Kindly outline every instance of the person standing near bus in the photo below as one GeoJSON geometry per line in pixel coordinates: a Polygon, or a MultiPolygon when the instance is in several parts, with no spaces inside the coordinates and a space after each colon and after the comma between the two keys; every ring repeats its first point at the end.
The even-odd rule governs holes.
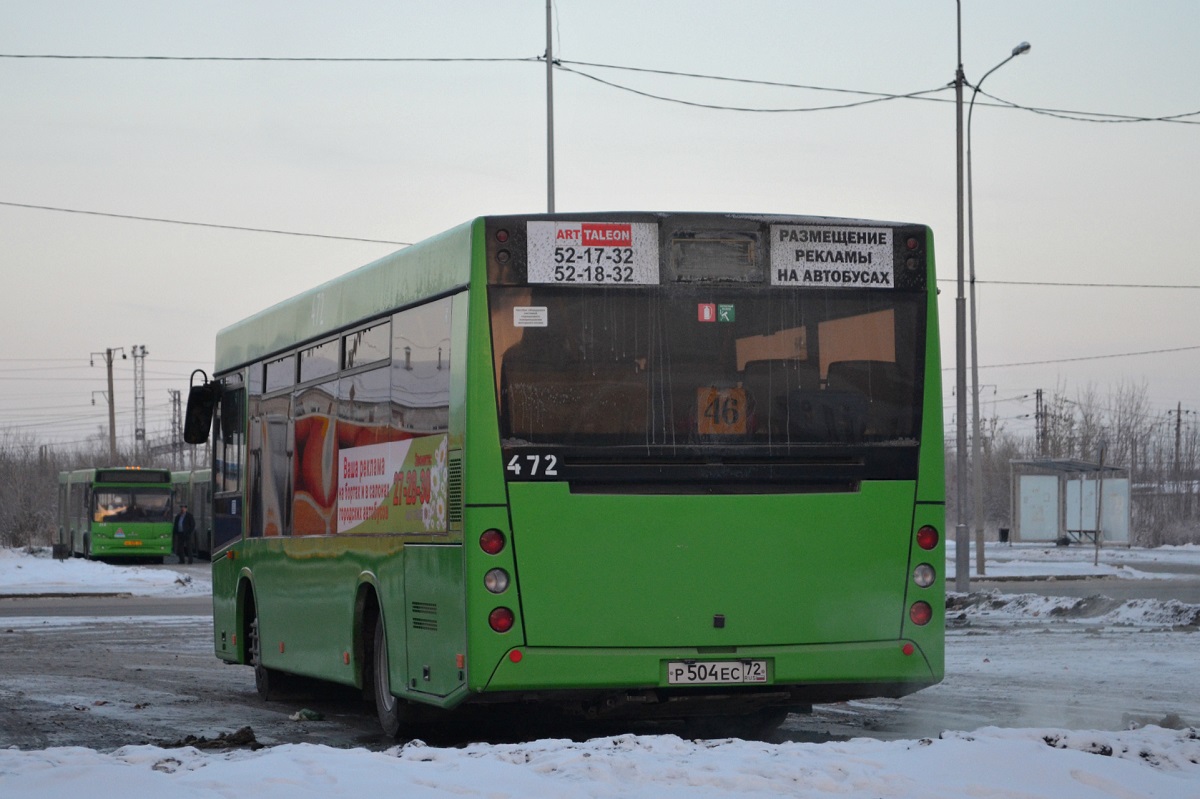
{"type": "Polygon", "coordinates": [[[173,536],[174,550],[180,564],[185,562],[189,564],[193,563],[195,552],[195,523],[193,515],[189,512],[187,504],[181,504],[179,512],[174,518],[173,527],[173,536]]]}

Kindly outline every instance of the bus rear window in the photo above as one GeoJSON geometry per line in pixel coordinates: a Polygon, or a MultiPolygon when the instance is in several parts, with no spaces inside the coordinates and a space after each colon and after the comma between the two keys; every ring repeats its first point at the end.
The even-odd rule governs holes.
{"type": "Polygon", "coordinates": [[[844,290],[784,291],[758,286],[695,287],[677,286],[579,290],[571,287],[492,287],[492,327],[501,433],[505,446],[535,445],[751,448],[761,451],[798,445],[914,443],[919,431],[925,297],[912,293],[844,290]]]}

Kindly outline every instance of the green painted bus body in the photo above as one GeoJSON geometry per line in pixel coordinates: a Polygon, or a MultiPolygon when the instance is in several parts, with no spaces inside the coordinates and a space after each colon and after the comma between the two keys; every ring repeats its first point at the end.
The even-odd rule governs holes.
{"type": "Polygon", "coordinates": [[[172,512],[170,476],[165,470],[112,468],[108,469],[87,469],[59,473],[59,513],[58,544],[68,554],[94,558],[159,558],[172,554],[172,512]],[[95,494],[107,490],[117,493],[147,491],[164,504],[154,521],[141,520],[128,513],[107,514],[95,506],[95,494]],[[153,483],[144,480],[120,479],[121,472],[162,476],[161,482],[153,483]],[[98,480],[97,475],[105,475],[111,479],[98,480]]]}
{"type": "MultiPolygon", "coordinates": [[[[448,708],[470,699],[561,699],[645,692],[684,694],[701,686],[667,686],[667,662],[765,660],[769,685],[792,689],[799,701],[835,701],[861,696],[899,696],[940,681],[943,674],[944,600],[944,489],[939,348],[932,234],[925,229],[926,277],[921,441],[916,479],[861,481],[853,491],[690,493],[573,493],[564,482],[508,482],[498,423],[497,375],[489,328],[487,222],[482,218],[318,287],[219,333],[215,377],[244,376],[250,365],[434,296],[452,297],[448,449],[461,467],[461,505],[437,534],[357,534],[250,536],[243,530],[213,547],[214,653],[228,662],[250,663],[250,618],[257,617],[263,667],[365,688],[373,611],[384,617],[393,693],[409,701],[448,708]],[[478,537],[489,528],[503,532],[509,544],[496,556],[482,552],[478,537]],[[513,629],[497,634],[488,625],[489,612],[500,605],[515,612],[513,629]],[[504,568],[512,581],[499,596],[484,589],[485,573],[504,568]],[[925,524],[942,533],[931,552],[917,548],[915,534],[925,524]],[[922,562],[934,565],[937,577],[926,589],[915,586],[912,572],[922,562]],[[919,599],[932,606],[932,620],[920,626],[910,619],[909,607],[919,599]]],[[[733,695],[744,686],[721,686],[733,695]]]]}

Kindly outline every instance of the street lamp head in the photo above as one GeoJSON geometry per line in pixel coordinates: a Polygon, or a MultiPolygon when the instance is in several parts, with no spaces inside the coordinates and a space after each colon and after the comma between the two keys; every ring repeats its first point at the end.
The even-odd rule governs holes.
{"type": "Polygon", "coordinates": [[[1031,44],[1028,42],[1022,42],[1012,50],[1012,55],[1013,57],[1027,53],[1031,50],[1031,44]]]}

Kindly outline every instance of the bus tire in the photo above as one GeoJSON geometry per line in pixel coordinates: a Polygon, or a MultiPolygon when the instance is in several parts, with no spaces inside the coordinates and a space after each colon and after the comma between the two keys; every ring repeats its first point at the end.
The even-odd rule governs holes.
{"type": "Polygon", "coordinates": [[[405,710],[407,703],[395,696],[391,691],[385,626],[382,614],[377,614],[375,624],[371,665],[372,677],[372,688],[378,719],[385,734],[389,737],[396,738],[404,724],[406,714],[405,710]]]}
{"type": "Polygon", "coordinates": [[[285,688],[286,676],[283,672],[264,666],[262,662],[262,644],[258,617],[255,609],[255,614],[249,626],[249,632],[248,639],[250,662],[254,670],[255,684],[256,690],[264,701],[269,701],[274,696],[278,696],[285,688]]]}

